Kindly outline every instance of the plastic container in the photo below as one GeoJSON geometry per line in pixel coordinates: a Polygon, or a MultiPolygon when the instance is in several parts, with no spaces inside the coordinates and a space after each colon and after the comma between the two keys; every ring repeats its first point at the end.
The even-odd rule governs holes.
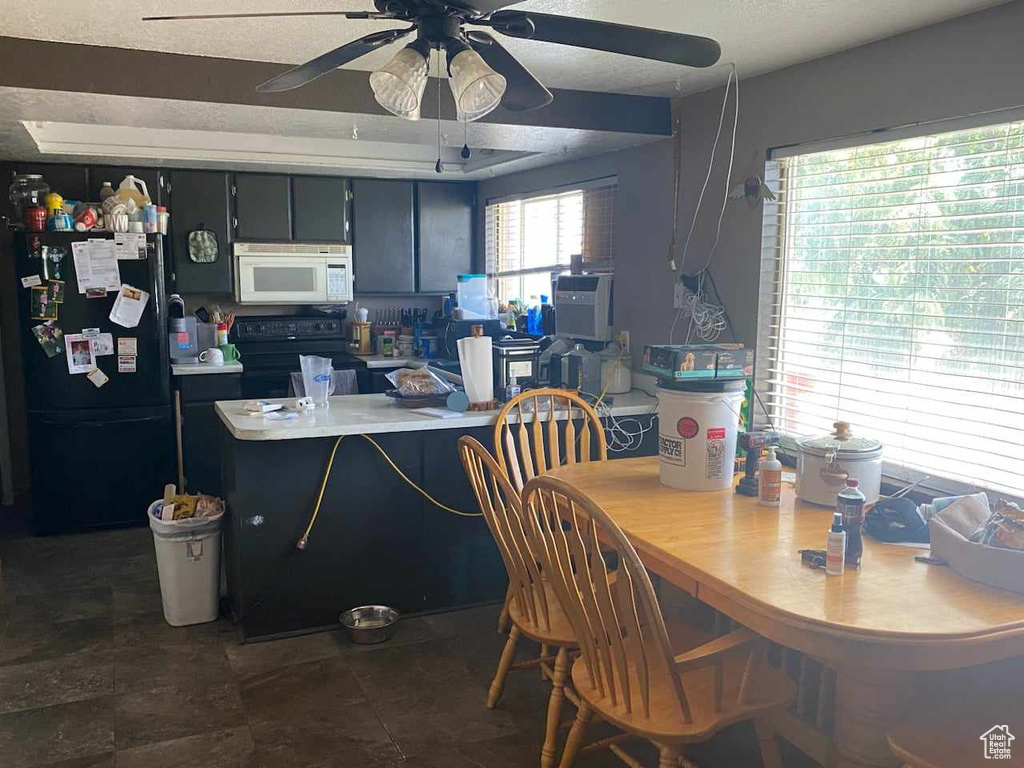
{"type": "Polygon", "coordinates": [[[741,381],[680,384],[672,387],[659,386],[658,399],[660,479],[663,485],[685,490],[709,491],[730,489],[732,482],[739,420],[745,386],[741,381]]]}
{"type": "Polygon", "coordinates": [[[608,395],[628,393],[632,388],[631,356],[616,345],[611,348],[607,348],[600,353],[601,361],[601,391],[608,395]]]}
{"type": "Polygon", "coordinates": [[[101,202],[116,194],[111,182],[109,181],[103,181],[99,196],[101,202]]]}
{"type": "Polygon", "coordinates": [[[329,408],[329,396],[334,392],[333,369],[333,359],[311,355],[299,355],[299,359],[305,395],[312,399],[317,408],[329,408]]]}
{"type": "Polygon", "coordinates": [[[843,527],[847,534],[846,547],[846,563],[855,570],[860,568],[863,552],[863,543],[862,532],[865,521],[865,494],[858,489],[859,481],[855,478],[849,478],[846,482],[846,486],[838,493],[836,506],[837,512],[842,515],[843,527]]]}
{"type": "Polygon", "coordinates": [[[844,571],[847,535],[843,528],[842,516],[839,512],[833,514],[833,521],[827,537],[826,564],[826,575],[842,575],[844,571]]]}
{"type": "Polygon", "coordinates": [[[487,288],[487,277],[483,274],[457,275],[457,304],[462,313],[462,319],[480,319],[489,317],[489,308],[487,288]]]}
{"type": "Polygon", "coordinates": [[[126,203],[129,200],[133,201],[136,207],[140,210],[152,202],[148,193],[148,189],[146,183],[132,175],[128,175],[121,182],[116,192],[116,196],[126,203]]]}
{"type": "Polygon", "coordinates": [[[779,507],[781,495],[781,481],[782,463],[777,459],[774,446],[767,448],[767,456],[760,461],[758,479],[758,494],[759,504],[772,507],[779,507]]]}
{"type": "Polygon", "coordinates": [[[148,512],[149,522],[154,538],[164,617],[170,626],[184,626],[215,621],[219,614],[221,533],[223,513],[214,517],[164,521],[158,518],[164,502],[158,499],[150,505],[148,512]]]}

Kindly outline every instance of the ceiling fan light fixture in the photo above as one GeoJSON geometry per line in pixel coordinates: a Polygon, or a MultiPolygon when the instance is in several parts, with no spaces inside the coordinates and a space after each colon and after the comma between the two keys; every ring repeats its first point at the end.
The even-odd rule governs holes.
{"type": "Polygon", "coordinates": [[[500,103],[507,86],[505,77],[493,70],[475,50],[467,47],[450,56],[448,64],[449,74],[449,84],[456,104],[458,120],[465,122],[477,120],[494,110],[500,103]]]}
{"type": "Polygon", "coordinates": [[[420,106],[428,77],[428,65],[426,56],[413,44],[403,48],[385,65],[371,74],[369,79],[376,101],[383,107],[394,115],[413,121],[420,119],[420,106]]]}

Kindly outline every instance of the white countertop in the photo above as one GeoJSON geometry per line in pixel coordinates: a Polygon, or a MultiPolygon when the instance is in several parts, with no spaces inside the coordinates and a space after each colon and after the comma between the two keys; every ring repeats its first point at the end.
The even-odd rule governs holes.
{"type": "MultiPolygon", "coordinates": [[[[496,418],[498,411],[468,412],[452,418],[438,418],[416,413],[395,404],[393,400],[382,394],[331,397],[329,409],[300,414],[298,418],[284,421],[266,419],[263,415],[253,416],[243,410],[243,400],[217,402],[215,408],[221,420],[236,439],[248,441],[271,441],[362,434],[372,434],[445,429],[462,429],[492,425],[496,418]]],[[[614,395],[611,413],[615,417],[644,415],[652,412],[657,402],[656,398],[639,390],[634,390],[627,394],[614,395]]],[[[269,402],[292,403],[293,399],[276,399],[269,402]]]]}
{"type": "Polygon", "coordinates": [[[219,366],[205,363],[189,364],[184,364],[176,363],[171,365],[172,375],[177,376],[214,374],[239,374],[243,372],[243,366],[239,361],[225,363],[219,366]]]}

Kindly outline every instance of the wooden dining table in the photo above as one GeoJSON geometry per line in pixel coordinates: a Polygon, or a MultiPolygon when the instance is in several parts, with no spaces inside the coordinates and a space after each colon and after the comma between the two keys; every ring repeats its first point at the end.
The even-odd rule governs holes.
{"type": "Polygon", "coordinates": [[[862,568],[834,576],[802,564],[798,549],[824,549],[833,511],[796,500],[792,486],[784,484],[780,508],[768,507],[730,490],[703,492],[677,490],[660,484],[657,457],[564,466],[551,472],[584,492],[617,521],[650,571],[772,641],[815,658],[836,670],[836,707],[833,733],[825,755],[811,755],[835,768],[889,767],[900,764],[888,748],[885,732],[908,711],[921,672],[958,669],[1024,654],[1024,595],[970,581],[946,567],[914,561],[927,550],[877,542],[865,536],[862,568]]]}

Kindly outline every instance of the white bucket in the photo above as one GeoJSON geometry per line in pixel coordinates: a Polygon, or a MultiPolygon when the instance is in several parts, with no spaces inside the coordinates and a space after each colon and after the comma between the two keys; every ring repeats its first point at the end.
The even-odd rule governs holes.
{"type": "Polygon", "coordinates": [[[707,491],[729,489],[732,484],[738,427],[744,394],[743,386],[725,391],[686,391],[658,388],[658,400],[660,479],[663,485],[684,490],[707,491]]]}

